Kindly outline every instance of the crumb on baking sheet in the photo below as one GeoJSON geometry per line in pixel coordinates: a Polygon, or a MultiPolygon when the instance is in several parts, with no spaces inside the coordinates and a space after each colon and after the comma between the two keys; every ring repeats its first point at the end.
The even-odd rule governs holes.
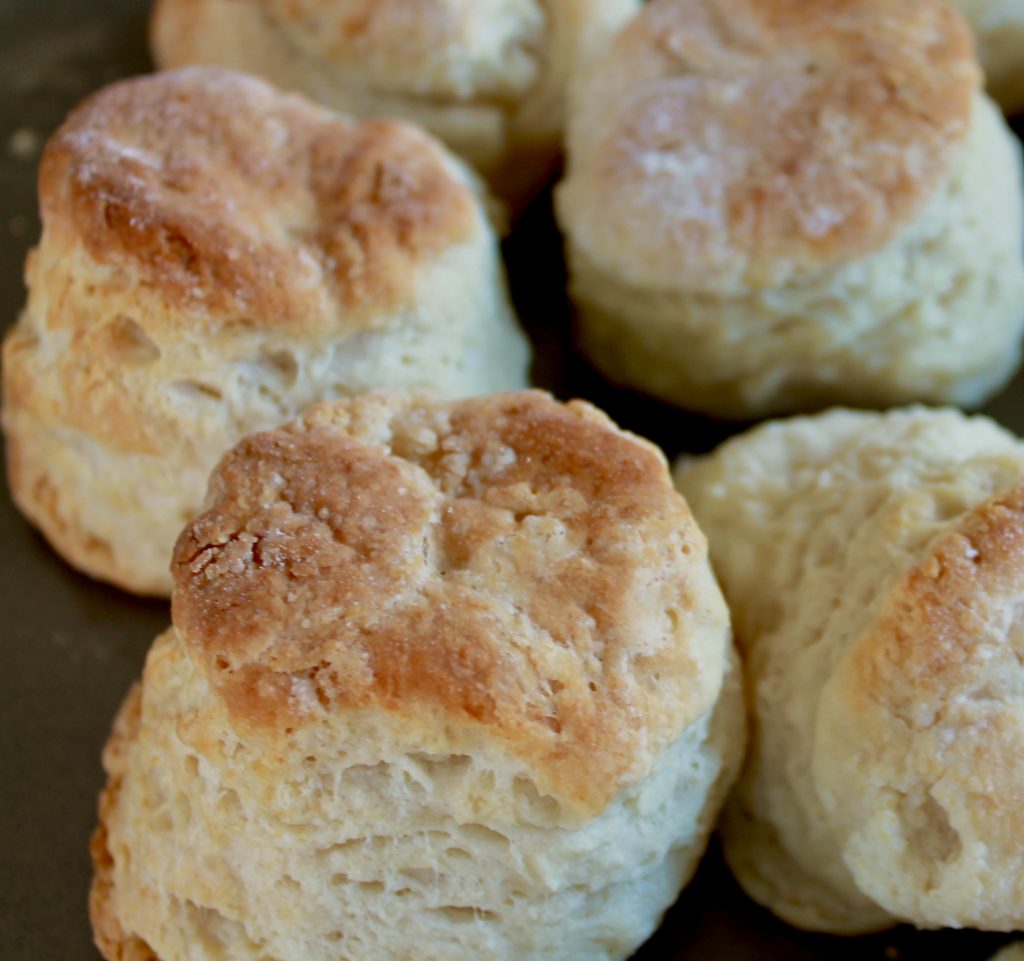
{"type": "Polygon", "coordinates": [[[8,150],[10,154],[20,159],[31,159],[38,153],[40,142],[40,136],[35,130],[29,127],[21,127],[14,131],[8,140],[8,150]]]}

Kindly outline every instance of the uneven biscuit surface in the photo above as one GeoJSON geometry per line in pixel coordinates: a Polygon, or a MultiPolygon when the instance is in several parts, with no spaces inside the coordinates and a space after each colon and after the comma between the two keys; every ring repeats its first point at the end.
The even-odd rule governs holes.
{"type": "Polygon", "coordinates": [[[100,797],[99,808],[100,823],[91,840],[90,849],[94,871],[94,876],[89,898],[90,921],[97,946],[108,961],[161,961],[144,942],[138,938],[125,933],[112,910],[111,898],[113,861],[108,845],[106,821],[116,807],[125,758],[132,742],[138,737],[141,711],[141,686],[135,684],[120,709],[104,752],[104,767],[111,776],[100,797]]]}
{"type": "Polygon", "coordinates": [[[701,566],[702,539],[664,476],[663,460],[654,449],[615,431],[595,409],[575,402],[564,409],[538,393],[469,400],[447,411],[409,400],[374,398],[310,410],[296,428],[246,439],[221,465],[214,478],[206,512],[182,534],[175,551],[174,619],[183,639],[239,718],[254,725],[276,725],[296,710],[296,684],[327,710],[385,708],[402,712],[411,731],[427,724],[441,738],[449,717],[500,733],[506,747],[533,759],[542,788],[583,813],[594,814],[679,731],[706,712],[717,694],[724,650],[705,649],[703,626],[722,617],[710,573],[701,566]],[[692,579],[666,576],[677,566],[692,568],[692,579]]]}
{"type": "Polygon", "coordinates": [[[208,69],[175,74],[175,78],[117,84],[97,94],[74,112],[47,147],[39,176],[44,221],[79,238],[99,264],[140,270],[140,281],[159,290],[171,306],[204,312],[168,314],[172,323],[200,322],[206,311],[226,314],[228,319],[312,336],[381,322],[380,310],[393,308],[411,296],[414,269],[479,230],[474,199],[438,146],[407,125],[391,121],[355,123],[227,71],[208,69]]]}
{"type": "Polygon", "coordinates": [[[455,396],[525,386],[528,350],[509,305],[496,237],[480,205],[473,176],[439,142],[396,120],[355,123],[247,77],[218,68],[192,68],[114,84],[85,101],[48,144],[39,172],[44,234],[27,264],[28,305],[4,344],[4,419],[12,490],[19,505],[69,561],[87,572],[141,593],[169,593],[169,555],[176,534],[199,507],[209,471],[221,454],[245,433],[280,423],[315,401],[383,387],[436,389],[455,396]]]}
{"type": "Polygon", "coordinates": [[[1024,747],[1024,637],[1019,610],[1024,533],[1024,449],[1018,440],[985,419],[919,408],[882,415],[841,411],[769,425],[727,444],[711,458],[680,466],[677,478],[713,543],[713,559],[735,616],[739,641],[746,651],[754,727],[753,749],[724,823],[727,857],[747,891],[790,922],[806,928],[853,933],[906,920],[923,927],[968,926],[997,930],[1018,929],[1024,917],[1019,798],[1024,787],[1015,758],[1024,747]]]}
{"type": "Polygon", "coordinates": [[[1024,285],[1020,148],[993,104],[978,96],[967,146],[949,179],[913,225],[879,251],[817,277],[726,297],[694,291],[639,286],[602,271],[581,246],[569,246],[573,296],[582,316],[583,347],[609,376],[683,405],[723,416],[748,418],[839,403],[885,407],[921,400],[975,407],[1010,378],[1019,361],[1024,285]]]}
{"type": "Polygon", "coordinates": [[[978,407],[1008,381],[1019,362],[1024,284],[1020,143],[982,90],[966,22],[941,0],[828,0],[813,7],[791,0],[655,0],[623,29],[576,86],[570,113],[566,175],[556,192],[556,213],[565,232],[571,291],[583,350],[609,379],[693,410],[725,418],[752,419],[840,404],[879,409],[913,402],[978,407]]]}
{"type": "Polygon", "coordinates": [[[515,202],[535,191],[558,157],[567,87],[584,61],[640,6],[635,0],[303,0],[160,0],[154,10],[151,33],[154,58],[163,67],[200,63],[220,63],[260,75],[286,89],[300,91],[329,106],[361,117],[379,115],[404,117],[428,129],[485,174],[498,194],[515,202]]]}
{"type": "Polygon", "coordinates": [[[578,90],[568,128],[569,172],[558,197],[562,219],[587,256],[638,283],[725,292],[775,284],[843,263],[880,247],[916,216],[948,172],[970,128],[971,102],[980,80],[967,27],[952,9],[931,0],[827,0],[810,16],[800,0],[703,0],[699,3],[651,2],[621,33],[578,90]]]}
{"type": "Polygon", "coordinates": [[[213,476],[206,511],[185,529],[176,548],[173,628],[154,642],[141,687],[127,700],[103,759],[110,779],[100,805],[91,907],[96,940],[106,957],[171,961],[421,958],[622,959],[644,941],[694,869],[743,752],[742,696],[726,611],[710,570],[703,541],[655,448],[620,431],[585,403],[562,405],[537,392],[444,403],[415,395],[377,395],[316,407],[290,426],[243,440],[213,476]]]}

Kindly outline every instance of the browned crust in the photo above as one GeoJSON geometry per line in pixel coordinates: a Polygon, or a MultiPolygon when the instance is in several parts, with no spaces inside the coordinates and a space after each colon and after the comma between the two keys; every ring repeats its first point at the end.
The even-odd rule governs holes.
{"type": "Polygon", "coordinates": [[[110,738],[104,752],[104,765],[108,774],[108,782],[99,798],[99,823],[91,839],[90,848],[94,872],[89,897],[89,914],[96,946],[107,961],[161,961],[144,941],[125,932],[116,915],[112,902],[113,880],[113,858],[108,846],[108,822],[117,806],[123,771],[124,756],[138,735],[140,720],[142,693],[141,684],[135,683],[118,712],[110,738]]]}
{"type": "Polygon", "coordinates": [[[916,708],[928,704],[940,712],[949,699],[987,681],[989,672],[981,649],[993,642],[1003,612],[1024,591],[1024,484],[985,502],[967,514],[956,528],[935,541],[926,558],[899,581],[888,596],[878,621],[852,652],[852,671],[849,692],[915,727],[921,723],[916,708]]]}
{"type": "Polygon", "coordinates": [[[601,262],[608,262],[613,245],[629,244],[664,267],[670,281],[714,286],[716,271],[724,270],[753,285],[771,283],[877,250],[913,220],[948,174],[970,129],[972,100],[981,84],[970,33],[961,16],[939,0],[720,0],[655,0],[627,27],[591,83],[590,94],[601,101],[601,91],[618,98],[611,112],[602,104],[590,108],[602,135],[589,131],[591,155],[573,154],[570,181],[585,170],[588,191],[573,205],[593,204],[587,231],[575,238],[601,262]]]}
{"type": "MultiPolygon", "coordinates": [[[[150,20],[150,40],[155,60],[163,68],[199,63],[221,63],[272,77],[287,73],[288,60],[304,60],[312,69],[338,67],[337,83],[354,82],[345,69],[356,63],[355,83],[375,94],[397,94],[436,107],[458,108],[478,103],[512,111],[529,86],[521,77],[504,71],[492,38],[481,39],[477,32],[483,21],[470,5],[456,0],[277,0],[157,0],[150,20]],[[242,22],[258,28],[266,46],[263,52],[284,62],[260,64],[225,31],[242,22]],[[494,49],[495,62],[480,62],[481,55],[494,49]]],[[[536,36],[527,17],[520,30],[507,32],[505,41],[519,49],[504,49],[505,60],[527,48],[537,59],[536,36]]]]}
{"type": "Polygon", "coordinates": [[[479,230],[480,219],[472,190],[458,177],[439,144],[410,126],[396,121],[353,122],[324,111],[300,97],[282,94],[260,81],[216,67],[197,67],[119,82],[86,99],[51,139],[42,158],[39,183],[45,240],[80,240],[96,263],[131,272],[132,282],[158,294],[171,308],[167,323],[278,328],[313,334],[371,324],[411,295],[416,269],[479,230]]]}
{"type": "Polygon", "coordinates": [[[727,619],[707,564],[704,542],[656,449],[619,431],[587,404],[561,405],[537,391],[442,404],[385,395],[318,407],[288,428],[248,437],[225,458],[212,478],[209,509],[185,529],[174,550],[172,618],[185,645],[243,727],[279,731],[327,714],[371,708],[402,717],[408,730],[482,730],[528,761],[555,794],[583,810],[600,810],[640,766],[710,707],[718,691],[712,651],[724,636],[727,619]],[[309,693],[305,704],[295,704],[296,684],[309,693]],[[383,434],[378,420],[382,404],[389,422],[383,434]]]}
{"type": "Polygon", "coordinates": [[[319,99],[337,109],[350,109],[359,114],[408,115],[433,128],[486,177],[496,193],[520,211],[557,167],[561,146],[564,82],[579,39],[623,0],[560,0],[550,8],[522,9],[519,25],[503,24],[504,42],[480,34],[482,14],[471,4],[447,0],[230,0],[156,0],[150,22],[150,48],[160,68],[206,63],[235,67],[319,99]],[[577,19],[576,6],[587,6],[588,24],[561,28],[562,18],[577,19]]]}

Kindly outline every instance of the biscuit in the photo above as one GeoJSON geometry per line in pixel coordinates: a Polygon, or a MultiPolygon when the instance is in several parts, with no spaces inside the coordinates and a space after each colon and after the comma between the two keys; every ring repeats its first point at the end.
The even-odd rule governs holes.
{"type": "Polygon", "coordinates": [[[337,110],[362,117],[394,114],[427,128],[485,174],[495,192],[518,205],[549,175],[561,151],[564,99],[570,80],[583,64],[640,5],[636,0],[338,0],[157,0],[151,26],[151,45],[155,61],[162,67],[217,63],[252,72],[286,89],[301,92],[337,110]]]}
{"type": "Polygon", "coordinates": [[[965,16],[975,33],[978,55],[984,70],[988,92],[1006,110],[1012,113],[1024,108],[1024,3],[1019,0],[951,0],[952,4],[965,16]]]}
{"type": "Polygon", "coordinates": [[[28,304],[3,347],[3,416],[11,488],[18,506],[65,558],[81,570],[135,592],[165,596],[170,590],[169,559],[176,535],[200,507],[209,472],[223,452],[247,432],[280,424],[314,401],[379,388],[431,388],[456,396],[525,386],[528,351],[509,304],[496,236],[478,201],[472,175],[439,144],[410,126],[394,121],[351,122],[254,80],[216,68],[196,68],[114,84],[85,102],[53,137],[42,158],[39,183],[43,232],[27,263],[28,304]]]}
{"type": "Polygon", "coordinates": [[[986,418],[966,416],[957,411],[914,408],[883,414],[838,411],[765,425],[727,443],[711,456],[678,466],[677,481],[711,543],[712,560],[731,608],[745,669],[752,728],[751,751],[721,826],[727,860],[746,891],[795,926],[851,934],[906,921],[922,927],[971,927],[1008,931],[1024,926],[1023,769],[1024,725],[1024,444],[986,418]]]}
{"type": "Polygon", "coordinates": [[[725,417],[750,417],[832,404],[893,405],[918,400],[976,405],[1000,387],[1017,367],[1024,298],[1020,149],[1000,115],[982,93],[967,26],[939,0],[824,0],[810,18],[801,0],[654,0],[620,34],[579,83],[568,120],[568,170],[555,199],[565,234],[582,347],[609,378],[690,408],[725,417]]]}
{"type": "Polygon", "coordinates": [[[128,698],[105,753],[109,782],[102,798],[91,906],[95,937],[106,958],[263,959],[487,958],[502,961],[625,958],[649,935],[694,869],[743,749],[742,699],[726,609],[708,562],[704,539],[672,485],[662,455],[581,401],[562,406],[537,391],[445,403],[414,395],[377,395],[316,406],[288,427],[245,438],[212,474],[206,511],[183,531],[175,549],[172,627],[151,650],[141,687],[128,698]]]}

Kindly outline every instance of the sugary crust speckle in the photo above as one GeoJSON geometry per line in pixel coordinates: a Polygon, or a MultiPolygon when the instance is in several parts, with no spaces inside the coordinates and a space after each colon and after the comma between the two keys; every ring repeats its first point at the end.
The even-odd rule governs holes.
{"type": "Polygon", "coordinates": [[[480,229],[474,194],[438,144],[408,125],[393,121],[354,122],[321,110],[301,98],[281,94],[260,81],[214,67],[185,69],[113,84],[84,102],[49,142],[41,163],[39,186],[44,230],[80,239],[97,263],[139,272],[139,282],[160,290],[174,310],[168,317],[177,323],[199,311],[212,329],[233,325],[315,335],[343,324],[354,329],[371,325],[410,294],[415,269],[480,229]]]}
{"type": "Polygon", "coordinates": [[[559,208],[575,244],[632,281],[662,287],[722,291],[772,285],[859,257],[882,246],[915,218],[949,172],[970,128],[972,98],[981,81],[968,29],[956,12],[936,0],[827,0],[810,9],[803,0],[655,0],[627,27],[580,87],[570,119],[568,176],[560,191],[559,208]]]}
{"type": "Polygon", "coordinates": [[[480,171],[495,191],[517,211],[553,172],[561,152],[566,92],[578,70],[640,6],[638,0],[277,0],[158,0],[153,7],[150,36],[154,61],[162,68],[204,63],[221,64],[258,75],[284,89],[300,92],[337,111],[360,117],[402,116],[431,132],[480,171]]]}
{"type": "Polygon", "coordinates": [[[287,428],[247,438],[223,460],[212,479],[206,512],[186,528],[175,547],[173,619],[191,657],[201,664],[238,724],[278,731],[341,712],[373,710],[403,716],[406,730],[444,739],[448,730],[471,729],[493,738],[529,765],[542,789],[579,812],[598,812],[623,785],[646,772],[654,756],[711,706],[720,686],[726,613],[706,560],[705,544],[655,448],[617,430],[604,416],[581,401],[562,406],[540,392],[525,392],[444,404],[414,396],[378,395],[315,408],[287,428]]]}
{"type": "Polygon", "coordinates": [[[129,80],[100,91],[76,110],[48,144],[39,174],[43,232],[26,265],[27,305],[3,342],[3,418],[12,493],[20,508],[72,565],[132,591],[169,595],[168,557],[182,525],[198,512],[212,466],[241,436],[285,422],[318,400],[376,389],[430,388],[455,397],[525,386],[528,349],[508,300],[498,241],[479,200],[475,177],[439,143],[407,124],[385,120],[355,123],[245,76],[217,68],[195,68],[129,80]]]}
{"type": "Polygon", "coordinates": [[[879,709],[912,725],[932,717],[952,698],[986,680],[984,648],[996,641],[1005,642],[996,632],[1007,627],[1000,611],[1024,590],[1024,486],[1019,486],[974,508],[954,529],[933,544],[926,557],[894,586],[872,631],[855,648],[851,665],[856,681],[848,693],[869,697],[864,709],[879,709]]]}

